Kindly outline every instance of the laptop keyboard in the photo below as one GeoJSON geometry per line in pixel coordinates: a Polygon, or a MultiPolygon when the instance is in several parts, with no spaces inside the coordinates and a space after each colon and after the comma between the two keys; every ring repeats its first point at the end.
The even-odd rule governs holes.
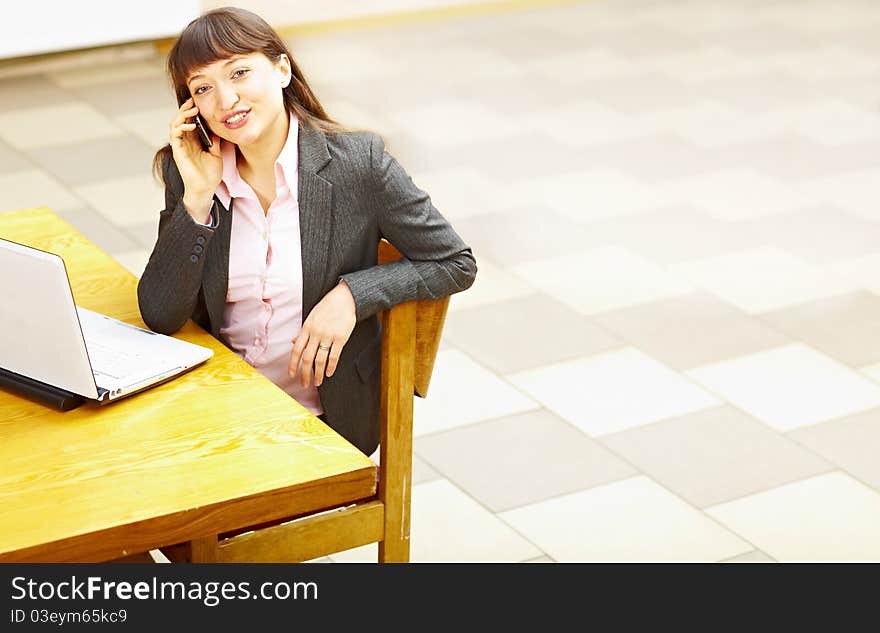
{"type": "Polygon", "coordinates": [[[79,308],[79,314],[84,336],[94,376],[99,385],[107,388],[110,383],[124,385],[132,381],[166,372],[183,364],[179,356],[174,353],[180,343],[174,339],[160,336],[79,308]],[[102,380],[107,384],[101,385],[102,380]]]}
{"type": "Polygon", "coordinates": [[[92,340],[86,341],[93,372],[96,378],[106,377],[117,380],[124,377],[143,373],[153,362],[139,355],[121,351],[92,340]]]}

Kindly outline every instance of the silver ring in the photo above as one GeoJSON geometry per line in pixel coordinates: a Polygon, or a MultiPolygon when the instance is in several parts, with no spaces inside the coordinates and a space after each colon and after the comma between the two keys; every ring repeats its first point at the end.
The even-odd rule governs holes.
{"type": "Polygon", "coordinates": [[[319,344],[319,349],[322,350],[330,350],[331,346],[332,345],[329,345],[319,344]]]}

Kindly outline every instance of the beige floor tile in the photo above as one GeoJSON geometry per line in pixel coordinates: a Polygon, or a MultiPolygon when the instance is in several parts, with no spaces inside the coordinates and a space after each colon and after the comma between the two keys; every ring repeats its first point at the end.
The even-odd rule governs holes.
{"type": "MultiPolygon", "coordinates": [[[[595,170],[597,165],[606,170],[615,170],[627,177],[653,186],[657,193],[636,211],[657,208],[667,208],[674,205],[691,206],[690,193],[679,187],[675,190],[676,183],[684,179],[690,179],[700,174],[707,174],[726,166],[722,152],[750,146],[736,145],[721,149],[717,148],[710,149],[702,148],[674,134],[663,134],[595,147],[581,148],[581,161],[587,161],[587,166],[584,171],[595,170]]],[[[752,153],[742,151],[751,157],[752,153]]]]}
{"type": "Polygon", "coordinates": [[[57,212],[73,210],[83,206],[83,201],[72,192],[64,187],[48,174],[40,170],[31,169],[24,171],[0,174],[0,190],[3,194],[0,210],[9,210],[45,206],[57,212]]]}
{"type": "MultiPolygon", "coordinates": [[[[757,21],[754,12],[739,10],[739,5],[722,2],[686,3],[682,2],[671,5],[649,4],[639,11],[639,17],[644,23],[675,29],[685,33],[699,34],[721,30],[734,30],[749,27],[757,21]]],[[[710,47],[702,58],[691,60],[676,58],[676,62],[681,61],[688,67],[692,66],[699,69],[706,65],[710,68],[721,61],[736,66],[737,60],[710,54],[717,50],[710,47]]],[[[759,19],[763,16],[758,12],[759,19]]]]}
{"type": "Polygon", "coordinates": [[[860,412],[880,405],[880,387],[856,372],[802,344],[793,344],[690,370],[685,374],[704,387],[778,430],[785,431],[860,412]]]}
{"type": "Polygon", "coordinates": [[[414,486],[422,483],[425,483],[436,480],[441,478],[441,475],[423,460],[416,455],[413,455],[412,474],[412,483],[414,486]]]}
{"type": "Polygon", "coordinates": [[[813,202],[796,188],[750,169],[726,169],[691,178],[686,178],[670,186],[679,198],[688,200],[690,204],[722,220],[736,221],[780,213],[786,213],[803,207],[813,202]]]}
{"type": "Polygon", "coordinates": [[[834,472],[784,486],[735,501],[709,508],[706,512],[734,531],[748,539],[763,551],[782,562],[807,561],[880,561],[880,542],[876,537],[880,527],[880,494],[843,473],[834,472]]]}
{"type": "Polygon", "coordinates": [[[21,76],[18,72],[15,76],[6,77],[0,81],[0,100],[4,105],[4,112],[15,110],[29,111],[36,107],[40,107],[58,104],[69,104],[76,100],[76,96],[40,75],[21,76]]]}
{"type": "Polygon", "coordinates": [[[142,274],[151,253],[151,249],[137,249],[129,251],[114,254],[113,258],[139,279],[142,274]]]}
{"type": "Polygon", "coordinates": [[[503,187],[474,169],[462,167],[453,166],[448,168],[412,173],[413,182],[430,195],[434,204],[448,220],[454,221],[496,211],[502,204],[499,200],[503,187]]]}
{"type": "Polygon", "coordinates": [[[0,174],[11,172],[15,172],[26,171],[33,168],[30,162],[26,160],[26,157],[8,146],[4,143],[0,141],[0,174]]]}
{"type": "Polygon", "coordinates": [[[406,62],[409,68],[419,68],[419,73],[427,75],[436,80],[445,81],[460,81],[467,78],[488,79],[499,77],[507,77],[522,78],[524,74],[521,64],[482,46],[473,46],[461,41],[459,45],[449,48],[441,53],[431,47],[414,49],[407,55],[406,62]]]}
{"type": "Polygon", "coordinates": [[[504,266],[512,267],[527,262],[579,252],[595,245],[590,228],[575,222],[542,205],[529,205],[496,213],[487,213],[455,221],[454,228],[465,237],[476,253],[504,266]]]}
{"type": "Polygon", "coordinates": [[[875,113],[840,101],[828,101],[813,104],[785,113],[776,113],[780,118],[792,122],[792,127],[804,136],[824,145],[842,145],[867,140],[880,141],[880,124],[875,113]]]}
{"type": "Polygon", "coordinates": [[[595,101],[582,101],[537,111],[525,118],[529,125],[561,143],[579,146],[602,144],[636,138],[656,132],[653,128],[641,120],[610,108],[595,101]]]}
{"type": "Polygon", "coordinates": [[[576,222],[589,223],[602,219],[619,217],[659,209],[682,201],[681,194],[670,195],[668,188],[643,183],[620,171],[609,169],[559,173],[551,177],[533,178],[516,183],[507,188],[502,198],[507,206],[521,206],[525,204],[548,206],[560,214],[576,222]]]}
{"type": "Polygon", "coordinates": [[[846,259],[832,264],[827,268],[834,274],[845,279],[847,283],[875,294],[880,294],[880,253],[846,259]]]}
{"type": "Polygon", "coordinates": [[[419,436],[476,422],[539,408],[537,403],[457,350],[451,350],[438,354],[432,376],[430,394],[426,399],[416,399],[414,403],[414,435],[419,436]]]}
{"type": "Polygon", "coordinates": [[[52,146],[75,144],[86,141],[123,135],[124,131],[95,109],[84,103],[71,103],[61,105],[36,107],[0,114],[0,137],[10,145],[20,150],[28,150],[52,146]]]}
{"type": "Polygon", "coordinates": [[[762,241],[802,259],[808,263],[826,268],[840,262],[875,253],[880,249],[880,224],[836,207],[824,204],[799,210],[795,212],[764,217],[736,223],[738,227],[751,236],[752,243],[762,241]]]}
{"type": "Polygon", "coordinates": [[[150,177],[155,152],[139,137],[128,135],[124,135],[94,140],[71,145],[45,147],[27,151],[29,159],[69,187],[73,187],[122,178],[137,176],[150,177]]]}
{"type": "Polygon", "coordinates": [[[790,343],[790,339],[754,317],[744,314],[739,310],[707,293],[699,292],[595,315],[590,319],[622,340],[677,370],[684,370],[790,343]]]}
{"type": "Polygon", "coordinates": [[[124,228],[125,233],[137,242],[138,245],[144,248],[152,249],[156,242],[158,233],[158,229],[159,213],[150,221],[136,225],[129,225],[124,228]]]}
{"type": "MultiPolygon", "coordinates": [[[[880,164],[880,156],[876,156],[877,140],[863,139],[843,145],[822,145],[799,134],[788,134],[768,142],[751,144],[746,146],[733,146],[719,150],[719,160],[724,162],[748,160],[751,167],[773,176],[793,181],[804,182],[804,192],[808,194],[806,184],[809,179],[820,178],[853,170],[876,169],[880,164]],[[782,154],[787,145],[787,152],[782,154]]],[[[862,207],[870,220],[871,217],[869,204],[862,207]]],[[[873,218],[877,218],[878,212],[874,209],[873,218]]]]}
{"type": "Polygon", "coordinates": [[[814,81],[825,79],[838,79],[842,77],[858,80],[867,78],[875,74],[880,68],[880,64],[875,58],[855,50],[851,50],[838,46],[822,46],[807,50],[793,51],[786,51],[768,58],[767,62],[774,67],[805,80],[814,81]]]}
{"type": "Polygon", "coordinates": [[[164,192],[147,170],[143,176],[138,176],[94,183],[75,187],[75,192],[86,201],[109,221],[121,227],[141,225],[153,221],[164,207],[164,192]]]}
{"type": "Polygon", "coordinates": [[[788,436],[841,468],[853,476],[880,491],[880,463],[877,458],[877,449],[880,445],[880,410],[875,409],[866,412],[793,431],[788,436]]]}
{"type": "Polygon", "coordinates": [[[857,3],[841,3],[820,11],[803,11],[800,5],[796,3],[785,3],[767,7],[762,13],[765,19],[772,24],[818,36],[829,35],[842,30],[871,26],[878,24],[878,17],[872,12],[859,7],[857,3]]]}
{"type": "Polygon", "coordinates": [[[546,411],[540,410],[476,424],[417,439],[415,450],[448,478],[495,513],[614,481],[638,474],[634,468],[613,455],[579,430],[546,411]],[[486,475],[486,455],[494,455],[491,477],[486,475]]]}
{"type": "Polygon", "coordinates": [[[880,362],[880,297],[860,291],[795,306],[781,310],[762,314],[760,320],[770,325],[776,330],[802,342],[840,362],[858,368],[880,362]]]}
{"type": "MultiPolygon", "coordinates": [[[[521,562],[541,556],[543,552],[513,530],[506,524],[446,480],[442,479],[414,486],[412,492],[411,543],[411,562],[521,562]]],[[[369,545],[330,556],[335,562],[376,562],[378,549],[377,545],[369,545]]]]}
{"type": "Polygon", "coordinates": [[[593,436],[600,436],[719,405],[719,400],[672,370],[635,349],[627,348],[511,375],[507,378],[549,409],[593,436]]]}
{"type": "Polygon", "coordinates": [[[666,265],[742,251],[754,247],[755,234],[744,229],[742,222],[730,222],[717,219],[686,204],[674,203],[667,207],[654,209],[647,212],[591,222],[585,227],[591,237],[585,247],[594,244],[611,244],[626,248],[660,264],[666,265]]]}
{"type": "Polygon", "coordinates": [[[678,264],[668,267],[671,272],[716,295],[750,314],[757,314],[852,291],[854,287],[853,282],[843,277],[828,272],[778,249],[765,247],[744,252],[678,264]]]}
{"type": "MultiPolygon", "coordinates": [[[[647,66],[652,70],[661,72],[679,80],[691,82],[698,82],[703,80],[722,77],[726,79],[752,75],[758,73],[761,69],[758,60],[748,58],[725,49],[716,47],[708,47],[700,49],[687,51],[661,57],[650,62],[647,66]]],[[[677,29],[689,24],[701,28],[705,28],[706,24],[690,16],[677,24],[677,29]]],[[[664,17],[668,15],[664,8],[664,17]]]]}
{"type": "Polygon", "coordinates": [[[646,477],[635,477],[615,483],[502,513],[500,517],[558,561],[571,562],[610,561],[614,562],[697,561],[716,561],[750,551],[755,548],[707,517],[646,477]]]}
{"type": "Polygon", "coordinates": [[[646,259],[623,248],[611,246],[598,248],[580,254],[568,255],[530,262],[512,268],[513,272],[527,281],[536,288],[540,288],[561,302],[586,315],[590,315],[690,293],[694,288],[683,278],[670,273],[646,259]]]}
{"type": "Polygon", "coordinates": [[[503,112],[496,112],[476,103],[462,100],[437,103],[422,107],[394,113],[393,124],[403,129],[420,141],[435,147],[454,146],[487,139],[509,136],[519,131],[515,122],[508,119],[503,112]]]}
{"type": "Polygon", "coordinates": [[[565,84],[578,85],[586,81],[639,73],[639,67],[630,60],[611,51],[605,50],[588,49],[574,52],[532,59],[526,62],[526,68],[531,71],[536,72],[565,84]]]}
{"type": "Polygon", "coordinates": [[[141,110],[115,115],[112,120],[120,127],[142,140],[155,151],[169,142],[169,125],[174,112],[168,108],[156,108],[148,110],[141,110]]]}
{"type": "Polygon", "coordinates": [[[851,213],[871,221],[880,220],[880,211],[870,202],[876,183],[880,177],[880,168],[865,168],[860,169],[851,169],[830,175],[825,174],[803,184],[804,191],[818,203],[823,203],[844,209],[851,213]]]}
{"type": "Polygon", "coordinates": [[[448,315],[444,329],[444,336],[450,343],[490,369],[500,374],[506,374],[601,352],[621,346],[621,342],[583,316],[558,303],[545,295],[538,294],[466,310],[455,311],[448,315]],[[540,330],[554,332],[554,340],[544,343],[535,339],[536,323],[540,330]]]}
{"type": "Polygon", "coordinates": [[[533,294],[535,290],[527,283],[518,277],[507,272],[476,252],[478,271],[474,284],[465,292],[456,294],[451,297],[449,309],[450,312],[488,305],[514,298],[533,294]]]}
{"type": "MultiPolygon", "coordinates": [[[[694,84],[689,84],[691,88],[699,90],[698,98],[713,100],[743,111],[741,113],[755,117],[755,123],[765,124],[772,123],[778,134],[788,133],[788,129],[783,122],[781,130],[775,119],[764,116],[779,110],[799,105],[817,98],[822,98],[828,93],[812,83],[808,83],[793,76],[773,69],[768,59],[757,74],[733,79],[723,78],[711,79],[694,84]]],[[[747,32],[738,34],[749,41],[739,46],[742,48],[756,49],[770,39],[778,41],[782,32],[765,29],[751,29],[747,32]]],[[[763,142],[771,142],[779,136],[771,136],[763,142]]],[[[776,47],[766,53],[769,58],[775,52],[776,47]]],[[[804,42],[795,42],[796,47],[804,42]]]]}
{"type": "Polygon", "coordinates": [[[701,508],[724,502],[831,470],[833,466],[802,447],[736,409],[729,407],[719,407],[633,429],[602,438],[603,443],[652,478],[690,503],[701,508]]]}
{"type": "Polygon", "coordinates": [[[777,120],[746,113],[714,101],[702,101],[663,111],[657,111],[643,115],[636,123],[647,134],[675,133],[698,146],[708,148],[721,147],[738,143],[747,143],[771,137],[784,131],[777,120]]]}
{"type": "Polygon", "coordinates": [[[875,364],[861,368],[861,372],[876,382],[880,382],[880,362],[875,364]]]}
{"type": "Polygon", "coordinates": [[[320,77],[322,82],[340,83],[347,80],[368,78],[374,82],[380,79],[385,79],[397,73],[404,60],[391,58],[364,46],[339,43],[329,47],[317,38],[302,38],[294,47],[297,63],[308,78],[313,77],[320,77]]]}
{"type": "Polygon", "coordinates": [[[633,123],[638,125],[642,133],[640,141],[644,141],[648,130],[653,128],[648,124],[655,113],[659,111],[670,111],[690,106],[696,99],[705,98],[701,84],[699,90],[693,85],[642,68],[638,74],[609,77],[591,81],[588,85],[592,97],[616,111],[629,116],[633,123]]]}
{"type": "Polygon", "coordinates": [[[354,130],[368,130],[376,133],[386,138],[396,136],[396,131],[389,118],[375,114],[350,100],[344,99],[327,99],[322,101],[325,111],[335,120],[347,128],[354,130]]]}
{"type": "Polygon", "coordinates": [[[130,80],[149,77],[165,77],[165,71],[162,64],[155,61],[129,61],[121,64],[106,64],[92,65],[80,68],[73,68],[50,73],[46,76],[55,84],[67,88],[74,88],[82,86],[110,83],[121,80],[130,80]]]}
{"type": "Polygon", "coordinates": [[[169,79],[165,75],[120,79],[104,84],[87,84],[70,89],[95,109],[109,117],[114,117],[128,112],[164,108],[172,117],[177,106],[176,96],[173,92],[169,79]]]}

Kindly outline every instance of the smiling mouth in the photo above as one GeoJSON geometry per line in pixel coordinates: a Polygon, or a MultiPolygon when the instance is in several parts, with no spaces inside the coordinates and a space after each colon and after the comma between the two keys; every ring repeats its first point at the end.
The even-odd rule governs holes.
{"type": "Polygon", "coordinates": [[[247,111],[239,112],[223,120],[224,125],[228,128],[234,128],[239,127],[245,123],[250,113],[250,110],[247,111]]]}

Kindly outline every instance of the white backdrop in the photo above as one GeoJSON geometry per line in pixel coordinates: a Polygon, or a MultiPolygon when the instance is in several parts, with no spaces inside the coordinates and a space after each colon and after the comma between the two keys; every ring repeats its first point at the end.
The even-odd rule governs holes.
{"type": "MultiPolygon", "coordinates": [[[[4,16],[0,21],[0,58],[7,58],[103,45],[174,36],[191,20],[199,14],[201,3],[197,0],[150,0],[146,2],[123,2],[119,0],[21,0],[4,7],[4,16]]],[[[7,5],[7,0],[3,0],[2,5],[7,5]]]]}

